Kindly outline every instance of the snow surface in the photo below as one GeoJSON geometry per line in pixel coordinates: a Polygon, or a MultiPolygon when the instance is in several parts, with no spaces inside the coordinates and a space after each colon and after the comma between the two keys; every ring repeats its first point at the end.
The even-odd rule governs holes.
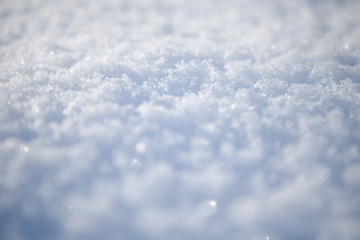
{"type": "Polygon", "coordinates": [[[0,240],[37,239],[75,240],[82,239],[153,239],[302,240],[360,239],[360,1],[304,1],[257,0],[253,1],[178,0],[174,1],[140,0],[117,1],[1,0],[0,8],[0,240]]]}

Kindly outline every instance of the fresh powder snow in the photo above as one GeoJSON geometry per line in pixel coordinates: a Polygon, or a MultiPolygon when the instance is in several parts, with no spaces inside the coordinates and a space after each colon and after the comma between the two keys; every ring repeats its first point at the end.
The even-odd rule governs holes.
{"type": "Polygon", "coordinates": [[[99,240],[182,240],[186,239],[207,240],[305,240],[360,239],[360,0],[306,0],[302,1],[264,0],[170,0],[1,0],[0,5],[0,240],[99,240]]]}

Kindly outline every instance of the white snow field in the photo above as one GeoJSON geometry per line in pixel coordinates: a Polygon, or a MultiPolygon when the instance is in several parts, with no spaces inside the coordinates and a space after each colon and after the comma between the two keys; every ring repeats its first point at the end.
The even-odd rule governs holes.
{"type": "Polygon", "coordinates": [[[93,0],[0,0],[0,239],[5,240],[219,240],[355,240],[360,238],[360,1],[322,0],[250,0],[180,0],[174,1],[142,0],[93,0]]]}

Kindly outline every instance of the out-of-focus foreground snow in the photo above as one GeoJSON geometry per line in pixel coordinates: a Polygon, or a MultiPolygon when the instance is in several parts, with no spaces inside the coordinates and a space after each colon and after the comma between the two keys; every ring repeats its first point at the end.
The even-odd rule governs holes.
{"type": "Polygon", "coordinates": [[[171,1],[142,0],[134,1],[92,1],[2,0],[0,4],[0,240],[33,239],[164,239],[222,239],[299,240],[360,239],[360,1],[228,1],[185,0],[171,1]]]}

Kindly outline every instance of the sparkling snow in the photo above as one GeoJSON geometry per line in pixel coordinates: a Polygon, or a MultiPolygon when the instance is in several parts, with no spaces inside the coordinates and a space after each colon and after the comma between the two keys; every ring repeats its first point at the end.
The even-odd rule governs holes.
{"type": "Polygon", "coordinates": [[[155,0],[64,0],[1,0],[0,5],[0,240],[79,239],[161,239],[298,240],[360,239],[360,1],[352,0],[306,1],[180,0],[167,1],[155,0]]]}

